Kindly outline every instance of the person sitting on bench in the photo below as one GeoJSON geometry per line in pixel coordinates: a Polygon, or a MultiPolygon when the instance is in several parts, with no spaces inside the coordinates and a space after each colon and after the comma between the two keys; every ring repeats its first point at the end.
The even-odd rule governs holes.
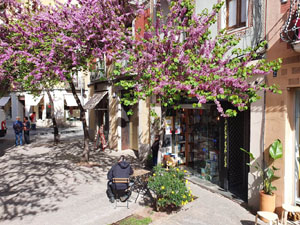
{"type": "MultiPolygon", "coordinates": [[[[128,188],[128,184],[124,183],[113,183],[113,178],[129,178],[129,176],[133,174],[133,170],[129,163],[126,162],[125,157],[126,156],[122,155],[121,156],[116,164],[114,164],[107,174],[107,179],[109,180],[107,186],[107,195],[111,203],[113,203],[115,200],[114,190],[125,190],[128,188]]],[[[126,195],[128,196],[123,196],[123,199],[127,200],[130,196],[126,195]]]]}

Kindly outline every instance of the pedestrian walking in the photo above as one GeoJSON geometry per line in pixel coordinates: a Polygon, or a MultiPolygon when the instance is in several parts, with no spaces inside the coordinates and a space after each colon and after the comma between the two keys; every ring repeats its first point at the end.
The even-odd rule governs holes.
{"type": "Polygon", "coordinates": [[[30,123],[28,119],[29,118],[25,116],[24,119],[24,125],[23,123],[24,127],[24,139],[26,144],[30,144],[30,133],[29,135],[30,131],[30,123]]]}
{"type": "Polygon", "coordinates": [[[31,116],[30,114],[31,128],[32,130],[36,130],[36,113],[34,112],[32,112],[31,116]]]}
{"type": "Polygon", "coordinates": [[[151,147],[152,153],[153,162],[153,166],[156,166],[157,164],[158,153],[159,149],[159,145],[160,137],[159,135],[155,135],[155,140],[151,147]]]}
{"type": "Polygon", "coordinates": [[[22,122],[20,121],[20,117],[18,116],[17,115],[16,120],[13,124],[13,128],[15,132],[15,142],[16,146],[21,145],[23,145],[23,139],[22,135],[23,131],[23,127],[24,127],[22,122]]]}

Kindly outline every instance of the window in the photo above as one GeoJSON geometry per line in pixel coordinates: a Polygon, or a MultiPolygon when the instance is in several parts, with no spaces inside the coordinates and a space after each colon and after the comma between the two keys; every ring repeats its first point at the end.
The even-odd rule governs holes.
{"type": "Polygon", "coordinates": [[[91,82],[105,78],[106,74],[105,73],[105,63],[104,63],[106,59],[105,60],[105,56],[103,60],[102,60],[98,58],[94,60],[93,72],[92,70],[90,78],[91,82]]]}
{"type": "Polygon", "coordinates": [[[226,1],[227,15],[226,22],[226,26],[228,29],[232,29],[246,26],[247,14],[247,0],[228,0],[226,1]]]}

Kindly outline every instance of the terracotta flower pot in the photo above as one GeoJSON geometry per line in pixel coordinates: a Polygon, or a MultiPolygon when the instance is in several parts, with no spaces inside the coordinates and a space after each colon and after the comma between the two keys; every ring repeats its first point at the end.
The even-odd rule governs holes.
{"type": "MultiPolygon", "coordinates": [[[[276,196],[275,194],[271,195],[266,194],[262,191],[260,191],[260,211],[264,211],[273,212],[275,211],[275,206],[276,196]]],[[[269,222],[269,221],[263,218],[260,218],[261,220],[265,222],[269,222]]]]}

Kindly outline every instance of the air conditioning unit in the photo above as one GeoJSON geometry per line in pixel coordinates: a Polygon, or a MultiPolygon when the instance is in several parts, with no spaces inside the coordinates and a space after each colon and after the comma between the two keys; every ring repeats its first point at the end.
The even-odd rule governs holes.
{"type": "Polygon", "coordinates": [[[287,3],[287,0],[280,0],[282,4],[287,3]]]}

